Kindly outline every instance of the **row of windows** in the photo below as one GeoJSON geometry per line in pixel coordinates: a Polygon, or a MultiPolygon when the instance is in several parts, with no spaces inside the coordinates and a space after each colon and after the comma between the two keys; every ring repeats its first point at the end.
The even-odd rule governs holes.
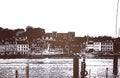
{"type": "Polygon", "coordinates": [[[113,46],[101,46],[101,48],[113,48],[113,46]]]}
{"type": "Polygon", "coordinates": [[[102,49],[102,51],[113,51],[113,49],[102,49]]]}
{"type": "Polygon", "coordinates": [[[113,45],[113,43],[102,43],[102,45],[113,45]]]}
{"type": "Polygon", "coordinates": [[[22,50],[25,51],[30,49],[27,48],[18,48],[18,50],[22,50]]]}
{"type": "Polygon", "coordinates": [[[99,46],[103,47],[108,46],[114,46],[112,45],[86,45],[87,47],[90,46],[99,46]]]}

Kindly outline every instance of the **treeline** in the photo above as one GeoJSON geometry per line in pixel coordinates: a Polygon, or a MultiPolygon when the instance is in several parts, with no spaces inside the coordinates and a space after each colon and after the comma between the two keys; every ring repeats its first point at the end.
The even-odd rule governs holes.
{"type": "Polygon", "coordinates": [[[0,40],[4,40],[9,39],[16,37],[16,33],[19,31],[24,31],[24,29],[17,29],[13,30],[9,29],[5,29],[1,27],[0,28],[0,40]]]}
{"type": "Polygon", "coordinates": [[[38,38],[42,38],[45,34],[45,30],[41,28],[34,28],[31,26],[27,26],[26,28],[26,32],[24,29],[17,29],[13,30],[11,29],[7,29],[0,27],[0,40],[8,40],[13,39],[19,36],[25,37],[26,35],[28,38],[29,43],[30,42],[35,39],[38,38]]]}
{"type": "MultiPolygon", "coordinates": [[[[45,29],[41,28],[35,28],[31,26],[27,26],[25,31],[25,29],[17,29],[11,30],[13,29],[4,28],[0,27],[0,40],[7,40],[5,39],[9,40],[15,38],[19,36],[26,37],[27,36],[29,42],[31,42],[35,39],[40,38],[42,39],[42,37],[45,37],[46,32],[45,34],[45,29]]],[[[112,41],[115,39],[110,36],[103,36],[93,37],[89,36],[85,36],[83,37],[75,38],[75,41],[84,42],[88,41],[87,40],[91,41],[89,40],[94,41],[101,41],[112,40],[112,41]]],[[[117,41],[120,42],[120,38],[117,38],[117,41]]]]}
{"type": "Polygon", "coordinates": [[[39,38],[43,39],[41,38],[45,36],[45,30],[41,28],[34,28],[31,26],[27,26],[26,29],[26,31],[20,35],[25,36],[29,37],[28,38],[29,43],[30,42],[34,40],[35,39],[39,38]]]}

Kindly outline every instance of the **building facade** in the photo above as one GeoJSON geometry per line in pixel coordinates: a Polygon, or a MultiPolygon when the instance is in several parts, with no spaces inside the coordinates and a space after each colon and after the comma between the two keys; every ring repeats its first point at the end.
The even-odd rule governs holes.
{"type": "Polygon", "coordinates": [[[29,50],[29,45],[27,41],[17,41],[17,53],[20,54],[29,54],[30,48],[29,50]]]}
{"type": "Polygon", "coordinates": [[[90,42],[86,42],[86,50],[87,52],[91,51],[102,52],[113,52],[113,47],[114,43],[112,41],[108,41],[100,42],[88,41],[90,42]]]}
{"type": "Polygon", "coordinates": [[[8,54],[15,54],[17,50],[15,41],[6,41],[5,44],[5,53],[8,54]]]}
{"type": "Polygon", "coordinates": [[[107,42],[102,42],[101,45],[101,51],[104,52],[113,52],[113,47],[114,43],[111,41],[105,41],[107,42]]]}

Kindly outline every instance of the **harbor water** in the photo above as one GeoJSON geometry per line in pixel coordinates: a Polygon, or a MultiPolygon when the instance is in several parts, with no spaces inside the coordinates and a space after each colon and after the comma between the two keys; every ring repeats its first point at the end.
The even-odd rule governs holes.
{"type": "MultiPolygon", "coordinates": [[[[18,78],[26,78],[26,66],[29,66],[29,78],[73,78],[73,59],[51,59],[45,58],[47,59],[0,59],[0,78],[15,78],[15,72],[17,69],[18,73],[18,78]]],[[[86,59],[86,69],[88,73],[89,74],[85,77],[88,78],[106,78],[106,68],[108,68],[108,78],[113,78],[113,59],[86,59]]],[[[80,78],[81,65],[82,59],[79,59],[79,76],[80,78]]],[[[120,75],[120,58],[118,61],[118,75],[120,75]]]]}

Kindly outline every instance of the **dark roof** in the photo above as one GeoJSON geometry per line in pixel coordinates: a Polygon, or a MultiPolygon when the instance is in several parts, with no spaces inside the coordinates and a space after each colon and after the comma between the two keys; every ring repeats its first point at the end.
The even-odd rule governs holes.
{"type": "Polygon", "coordinates": [[[28,42],[26,41],[17,41],[17,44],[28,44],[28,42]]]}

